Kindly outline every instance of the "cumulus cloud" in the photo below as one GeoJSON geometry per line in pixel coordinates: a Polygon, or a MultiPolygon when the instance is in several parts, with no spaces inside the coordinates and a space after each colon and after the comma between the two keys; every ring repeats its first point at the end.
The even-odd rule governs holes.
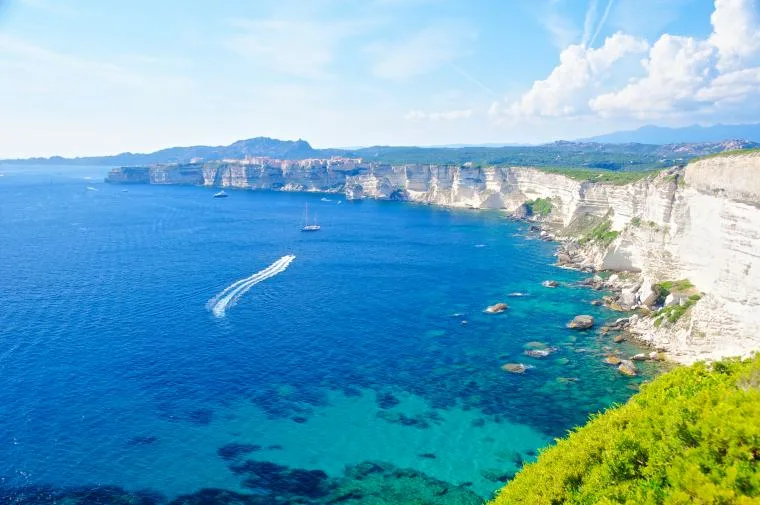
{"type": "Polygon", "coordinates": [[[755,105],[760,94],[760,13],[757,0],[715,0],[715,8],[711,18],[713,32],[705,39],[664,34],[652,44],[642,39],[620,32],[606,39],[598,49],[581,44],[569,46],[560,53],[560,61],[546,79],[536,81],[518,100],[498,102],[491,107],[491,113],[501,117],[536,117],[611,116],[645,119],[704,114],[708,112],[755,105]]]}
{"type": "Polygon", "coordinates": [[[640,55],[646,51],[649,45],[643,40],[619,32],[607,39],[600,48],[586,48],[581,44],[571,45],[560,54],[560,62],[546,79],[535,82],[530,90],[517,101],[502,109],[498,104],[492,107],[492,112],[503,113],[514,116],[561,116],[574,115],[583,111],[594,92],[603,87],[606,81],[614,78],[613,67],[621,65],[630,56],[640,55]]]}
{"type": "Polygon", "coordinates": [[[603,116],[628,114],[641,118],[662,116],[674,110],[682,111],[690,106],[696,94],[709,80],[714,59],[714,47],[706,42],[687,37],[672,36],[665,34],[650,49],[648,59],[643,60],[644,76],[619,90],[599,95],[588,102],[591,109],[603,116]]]}
{"type": "Polygon", "coordinates": [[[711,17],[713,32],[708,41],[718,52],[717,68],[721,71],[735,71],[747,64],[758,64],[757,56],[760,51],[760,15],[757,0],[715,0],[715,9],[711,17]]]}
{"type": "Polygon", "coordinates": [[[470,118],[473,113],[472,109],[464,109],[434,112],[426,112],[416,109],[408,112],[404,117],[408,121],[416,122],[423,121],[447,121],[470,118]]]}

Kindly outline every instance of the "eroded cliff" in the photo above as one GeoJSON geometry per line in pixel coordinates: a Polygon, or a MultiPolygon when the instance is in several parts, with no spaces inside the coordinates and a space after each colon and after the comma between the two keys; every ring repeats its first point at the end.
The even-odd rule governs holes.
{"type": "Polygon", "coordinates": [[[112,182],[148,182],[158,184],[199,184],[211,186],[292,191],[345,192],[347,199],[371,198],[401,200],[454,207],[502,209],[525,216],[526,202],[543,199],[551,210],[539,219],[554,235],[565,240],[574,266],[630,273],[616,277],[622,308],[656,309],[653,285],[666,280],[688,279],[703,296],[697,303],[684,306],[683,315],[673,322],[649,316],[634,318],[630,327],[642,340],[668,352],[673,359],[683,362],[748,354],[760,348],[760,154],[735,154],[706,159],[625,184],[602,183],[526,167],[482,167],[475,165],[392,165],[348,159],[286,161],[263,159],[113,170],[109,178],[112,182]]]}

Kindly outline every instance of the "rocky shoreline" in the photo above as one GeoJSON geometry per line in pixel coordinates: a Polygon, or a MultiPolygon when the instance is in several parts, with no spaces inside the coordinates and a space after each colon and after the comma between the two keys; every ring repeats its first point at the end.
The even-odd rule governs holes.
{"type": "MultiPolygon", "coordinates": [[[[612,318],[601,325],[598,331],[600,335],[609,336],[613,344],[628,341],[649,349],[652,351],[634,354],[625,359],[620,358],[614,351],[607,356],[608,363],[617,367],[623,375],[635,376],[637,372],[634,361],[661,361],[665,360],[678,361],[671,358],[667,345],[659,344],[647,338],[645,321],[656,309],[656,303],[660,300],[656,287],[635,272],[611,273],[606,278],[601,276],[610,272],[598,271],[593,264],[593,255],[589,256],[578,244],[578,240],[559,236],[549,226],[545,226],[541,221],[527,217],[511,215],[511,218],[528,223],[530,233],[542,240],[557,243],[557,248],[554,255],[557,259],[555,266],[594,275],[580,281],[579,285],[594,291],[611,293],[590,301],[591,305],[603,305],[609,309],[621,313],[621,317],[612,318]]],[[[591,316],[580,315],[567,324],[569,329],[588,329],[596,324],[591,316]]],[[[558,287],[556,281],[547,280],[542,284],[546,287],[558,287]]]]}

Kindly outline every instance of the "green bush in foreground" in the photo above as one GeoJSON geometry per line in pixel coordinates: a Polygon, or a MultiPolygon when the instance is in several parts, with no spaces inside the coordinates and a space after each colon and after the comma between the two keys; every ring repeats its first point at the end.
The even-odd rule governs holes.
{"type": "Polygon", "coordinates": [[[712,368],[702,364],[675,369],[647,385],[627,403],[595,416],[583,427],[577,429],[542,453],[536,462],[525,466],[494,500],[492,505],[521,504],[671,504],[760,504],[760,355],[748,361],[728,360],[716,363],[712,368]]]}

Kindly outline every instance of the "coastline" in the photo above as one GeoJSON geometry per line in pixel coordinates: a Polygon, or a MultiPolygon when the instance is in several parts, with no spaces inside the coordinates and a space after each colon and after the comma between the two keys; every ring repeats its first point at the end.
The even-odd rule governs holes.
{"type": "Polygon", "coordinates": [[[173,184],[248,189],[344,193],[347,200],[375,199],[426,204],[449,208],[502,210],[507,215],[539,225],[546,238],[558,240],[557,263],[584,271],[609,273],[608,286],[616,295],[606,305],[621,312],[636,311],[627,329],[636,339],[666,353],[668,359],[684,364],[733,356],[747,357],[760,348],[760,259],[754,251],[760,249],[760,175],[760,156],[756,153],[728,153],[653,173],[627,172],[608,174],[551,170],[529,167],[484,167],[473,165],[392,165],[351,160],[304,160],[299,162],[266,159],[113,169],[107,180],[116,183],[173,184]],[[670,294],[664,286],[689,286],[670,294]]]}

